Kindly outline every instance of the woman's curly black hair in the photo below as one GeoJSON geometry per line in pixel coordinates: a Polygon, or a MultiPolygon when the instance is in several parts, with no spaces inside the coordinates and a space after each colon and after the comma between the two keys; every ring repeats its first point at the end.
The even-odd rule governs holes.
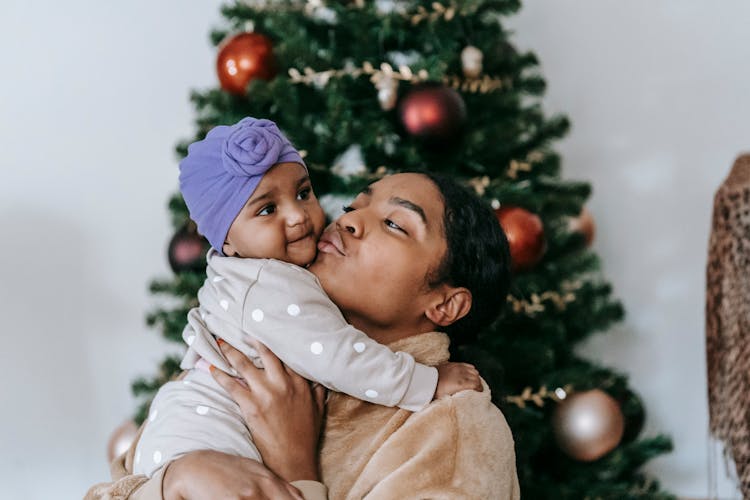
{"type": "Polygon", "coordinates": [[[444,283],[454,286],[467,288],[472,293],[472,307],[467,315],[445,329],[454,345],[472,341],[480,331],[496,319],[505,306],[511,278],[511,262],[507,238],[492,210],[486,202],[451,178],[440,174],[422,171],[417,172],[429,178],[438,187],[445,208],[443,225],[448,248],[440,265],[428,277],[428,285],[433,286],[444,283]]]}

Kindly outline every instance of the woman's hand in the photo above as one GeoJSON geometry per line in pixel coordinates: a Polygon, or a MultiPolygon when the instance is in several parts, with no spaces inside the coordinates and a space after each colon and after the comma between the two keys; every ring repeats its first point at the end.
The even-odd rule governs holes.
{"type": "Polygon", "coordinates": [[[211,450],[202,450],[189,453],[170,463],[164,473],[163,486],[163,495],[165,500],[215,499],[220,500],[268,500],[272,499],[297,500],[304,500],[300,492],[287,482],[279,478],[258,461],[211,450]]]}
{"type": "Polygon", "coordinates": [[[265,369],[258,369],[244,354],[225,343],[220,343],[220,347],[226,358],[243,380],[238,380],[217,369],[211,369],[213,377],[237,403],[266,466],[286,481],[319,479],[317,455],[318,444],[324,409],[325,390],[321,385],[311,389],[309,382],[284,365],[265,345],[257,342],[256,349],[265,369]]]}

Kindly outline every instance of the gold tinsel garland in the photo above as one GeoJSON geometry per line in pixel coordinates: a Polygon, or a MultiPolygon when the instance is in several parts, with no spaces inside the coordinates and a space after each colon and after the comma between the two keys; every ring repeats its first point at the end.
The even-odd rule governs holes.
{"type": "Polygon", "coordinates": [[[565,399],[572,390],[572,386],[566,385],[567,386],[557,388],[553,391],[549,391],[546,386],[542,386],[538,391],[534,392],[531,387],[526,387],[521,394],[508,396],[504,399],[507,401],[516,405],[520,408],[525,408],[528,403],[532,403],[540,408],[544,406],[544,400],[547,399],[552,400],[558,403],[565,399]]]}
{"type": "MultiPolygon", "coordinates": [[[[432,2],[430,10],[420,5],[413,13],[394,11],[405,17],[410,18],[411,24],[415,26],[426,20],[433,22],[442,18],[448,21],[452,20],[456,15],[470,15],[474,11],[460,7],[456,2],[451,2],[446,5],[439,2],[432,2]]],[[[313,15],[317,10],[327,8],[326,2],[322,0],[242,0],[241,3],[251,8],[259,10],[273,10],[278,11],[284,9],[297,11],[302,10],[308,15],[313,15]]],[[[365,8],[365,0],[353,0],[348,3],[351,8],[361,9],[365,8]]]]}
{"type": "Polygon", "coordinates": [[[576,296],[574,292],[582,287],[582,282],[566,282],[562,284],[563,292],[547,291],[540,294],[534,293],[531,294],[530,300],[518,299],[509,294],[507,300],[511,305],[514,313],[518,314],[523,313],[533,318],[536,314],[546,311],[547,306],[543,303],[547,302],[553,304],[558,311],[564,311],[568,305],[576,300],[576,296]]]}
{"type": "MultiPolygon", "coordinates": [[[[333,69],[315,72],[312,68],[306,67],[301,71],[295,68],[290,68],[288,72],[292,83],[321,87],[325,87],[332,78],[341,78],[345,76],[357,78],[363,75],[370,75],[370,81],[375,85],[386,79],[405,81],[415,84],[427,81],[429,77],[428,72],[424,69],[419,70],[416,74],[406,65],[401,65],[396,69],[387,62],[381,63],[379,68],[375,68],[372,63],[365,61],[360,68],[352,66],[337,70],[333,69]]],[[[511,86],[509,80],[504,80],[500,78],[493,78],[486,75],[480,78],[468,78],[455,76],[443,77],[443,83],[455,89],[470,93],[487,93],[511,86]]]]}
{"type": "Polygon", "coordinates": [[[425,20],[434,21],[440,19],[441,17],[448,21],[452,20],[455,16],[457,12],[456,4],[452,2],[448,7],[438,2],[433,2],[431,6],[433,10],[429,11],[422,6],[418,6],[417,13],[411,16],[411,23],[415,26],[425,20]]]}
{"type": "MultiPolygon", "coordinates": [[[[515,159],[511,161],[506,171],[507,178],[518,179],[518,172],[529,172],[533,169],[533,164],[541,162],[545,158],[544,153],[537,151],[532,151],[527,156],[525,160],[521,161],[515,159]]],[[[492,182],[488,175],[470,178],[465,184],[471,188],[480,196],[484,196],[485,192],[492,182]]]]}

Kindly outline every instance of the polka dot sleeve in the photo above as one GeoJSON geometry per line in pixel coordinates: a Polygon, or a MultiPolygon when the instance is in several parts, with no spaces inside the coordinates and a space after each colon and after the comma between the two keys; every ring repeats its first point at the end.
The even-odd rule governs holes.
{"type": "Polygon", "coordinates": [[[437,372],[435,368],[416,363],[411,355],[401,352],[395,353],[347,323],[339,310],[326,295],[315,276],[302,268],[275,260],[267,260],[260,271],[257,280],[249,289],[244,301],[242,321],[243,330],[269,347],[285,364],[304,377],[322,384],[328,388],[370,402],[387,406],[396,406],[413,411],[421,409],[432,400],[437,383],[437,372]]]}

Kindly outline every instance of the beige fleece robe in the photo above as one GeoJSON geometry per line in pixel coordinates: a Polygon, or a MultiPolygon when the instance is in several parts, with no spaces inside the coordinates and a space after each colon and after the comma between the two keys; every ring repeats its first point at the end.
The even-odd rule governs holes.
{"type": "MultiPolygon", "coordinates": [[[[491,402],[489,388],[484,384],[484,392],[466,391],[434,401],[423,410],[415,413],[402,409],[385,407],[365,402],[340,393],[331,393],[327,403],[327,415],[323,434],[320,461],[322,480],[326,487],[309,481],[295,483],[309,500],[327,498],[334,499],[520,499],[513,439],[504,416],[491,402]]],[[[142,476],[131,475],[135,445],[112,463],[113,481],[92,486],[85,499],[161,499],[162,477],[159,473],[149,480],[142,476]]],[[[393,343],[389,347],[395,351],[409,352],[418,361],[432,366],[448,360],[448,338],[445,334],[432,332],[412,336],[393,343]]]]}

